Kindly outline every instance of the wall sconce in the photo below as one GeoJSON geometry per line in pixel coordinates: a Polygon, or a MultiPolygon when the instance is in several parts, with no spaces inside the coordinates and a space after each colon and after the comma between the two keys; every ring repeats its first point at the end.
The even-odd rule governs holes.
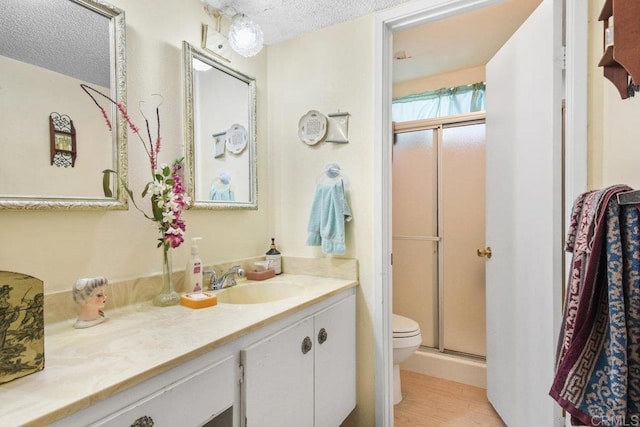
{"type": "Polygon", "coordinates": [[[202,23],[202,48],[227,61],[230,62],[230,55],[231,51],[227,37],[221,33],[221,24],[222,12],[206,4],[204,8],[207,13],[215,22],[215,29],[211,29],[208,25],[202,23]]]}
{"type": "Polygon", "coordinates": [[[50,157],[51,165],[55,165],[59,167],[74,167],[77,154],[76,147],[76,132],[72,121],[68,115],[62,115],[53,111],[49,117],[50,139],[50,157]]]}
{"type": "Polygon", "coordinates": [[[238,54],[245,57],[250,57],[255,55],[262,49],[264,41],[264,35],[259,25],[254,22],[242,13],[237,13],[235,9],[231,7],[226,7],[221,11],[214,8],[206,3],[205,10],[216,22],[216,30],[209,29],[207,25],[203,25],[202,30],[202,47],[228,61],[229,51],[229,46],[238,54]],[[221,18],[223,15],[231,18],[231,22],[228,33],[228,38],[221,34],[221,18]]]}

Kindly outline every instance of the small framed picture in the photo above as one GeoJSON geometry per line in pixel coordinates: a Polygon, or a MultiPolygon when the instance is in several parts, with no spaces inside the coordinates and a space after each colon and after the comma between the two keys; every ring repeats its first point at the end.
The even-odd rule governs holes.
{"type": "Polygon", "coordinates": [[[72,152],[72,135],[60,132],[56,132],[54,135],[55,141],[55,150],[67,151],[72,152]]]}
{"type": "Polygon", "coordinates": [[[225,152],[226,138],[226,132],[221,132],[223,133],[217,133],[212,135],[212,136],[214,140],[214,158],[218,158],[224,156],[225,152]]]}

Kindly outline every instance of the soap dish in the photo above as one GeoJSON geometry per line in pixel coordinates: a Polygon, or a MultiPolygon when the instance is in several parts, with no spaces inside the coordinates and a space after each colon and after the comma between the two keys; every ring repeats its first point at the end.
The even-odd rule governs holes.
{"type": "Polygon", "coordinates": [[[248,271],[245,274],[247,279],[250,280],[259,281],[263,280],[268,279],[275,276],[275,271],[272,269],[265,269],[267,270],[259,271],[256,270],[248,271]]]}
{"type": "Polygon", "coordinates": [[[217,304],[217,297],[215,294],[206,292],[196,292],[192,293],[181,295],[180,300],[181,305],[192,308],[203,308],[213,306],[217,304]]]}

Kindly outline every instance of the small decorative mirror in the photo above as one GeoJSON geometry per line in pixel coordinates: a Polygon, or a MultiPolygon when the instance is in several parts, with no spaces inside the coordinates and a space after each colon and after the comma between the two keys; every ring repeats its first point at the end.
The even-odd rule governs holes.
{"type": "Polygon", "coordinates": [[[111,188],[119,188],[113,195],[105,195],[103,189],[103,169],[116,170],[121,180],[126,180],[127,166],[126,125],[113,108],[105,114],[113,125],[113,131],[108,130],[104,119],[93,107],[90,100],[80,87],[81,82],[92,85],[118,102],[126,103],[125,26],[124,12],[101,0],[49,0],[45,1],[3,0],[0,16],[0,67],[2,78],[0,85],[0,109],[2,113],[3,144],[0,149],[0,209],[127,209],[126,193],[112,175],[111,188]]]}
{"type": "Polygon", "coordinates": [[[186,163],[188,171],[188,192],[193,204],[193,208],[210,209],[257,209],[256,149],[255,118],[256,101],[255,94],[255,80],[220,63],[212,57],[183,41],[183,62],[185,81],[185,125],[186,163]]]}

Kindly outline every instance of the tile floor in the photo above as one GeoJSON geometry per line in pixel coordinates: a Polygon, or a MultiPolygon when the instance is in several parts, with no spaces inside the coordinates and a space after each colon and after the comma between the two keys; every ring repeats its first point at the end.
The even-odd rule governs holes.
{"type": "Polygon", "coordinates": [[[476,426],[495,427],[504,427],[505,425],[487,400],[485,389],[445,380],[409,371],[401,370],[403,401],[394,407],[394,415],[395,427],[472,427],[476,426]]]}

